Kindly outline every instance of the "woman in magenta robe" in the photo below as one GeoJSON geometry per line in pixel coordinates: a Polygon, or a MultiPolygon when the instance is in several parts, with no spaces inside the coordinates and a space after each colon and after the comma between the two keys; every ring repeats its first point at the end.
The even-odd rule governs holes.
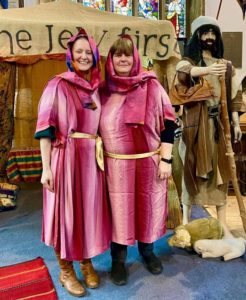
{"type": "Polygon", "coordinates": [[[111,280],[118,285],[124,285],[127,281],[127,274],[125,263],[128,245],[133,245],[137,239],[139,251],[142,256],[148,270],[155,275],[162,272],[162,266],[160,260],[153,254],[153,242],[163,236],[166,230],[165,224],[167,213],[167,180],[171,173],[171,154],[174,135],[174,124],[175,116],[169,98],[153,72],[141,72],[141,65],[138,52],[129,36],[124,36],[116,41],[111,48],[106,63],[106,79],[102,89],[101,97],[102,105],[102,113],[100,123],[100,132],[103,139],[105,151],[105,170],[112,213],[112,234],[111,253],[112,259],[111,280]]]}
{"type": "Polygon", "coordinates": [[[68,41],[67,58],[68,71],[56,76],[48,82],[40,101],[39,108],[37,126],[35,137],[40,139],[40,144],[43,167],[43,172],[41,180],[44,187],[43,192],[43,222],[42,239],[45,244],[54,247],[61,268],[60,281],[72,295],[81,296],[85,294],[85,290],[76,277],[73,267],[73,261],[80,261],[80,265],[87,287],[96,288],[99,284],[99,278],[92,265],[90,258],[99,254],[108,249],[111,236],[108,209],[105,194],[103,173],[99,167],[103,168],[100,159],[96,160],[96,146],[101,142],[97,136],[101,107],[98,91],[98,87],[100,82],[99,53],[94,41],[83,29],[68,41]]]}

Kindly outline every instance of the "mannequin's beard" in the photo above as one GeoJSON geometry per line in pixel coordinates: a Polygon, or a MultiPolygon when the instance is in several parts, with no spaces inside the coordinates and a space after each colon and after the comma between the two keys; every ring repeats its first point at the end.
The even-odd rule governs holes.
{"type": "Polygon", "coordinates": [[[204,50],[208,50],[213,53],[216,53],[216,45],[215,40],[211,39],[207,39],[205,40],[200,40],[201,45],[201,49],[204,50]]]}

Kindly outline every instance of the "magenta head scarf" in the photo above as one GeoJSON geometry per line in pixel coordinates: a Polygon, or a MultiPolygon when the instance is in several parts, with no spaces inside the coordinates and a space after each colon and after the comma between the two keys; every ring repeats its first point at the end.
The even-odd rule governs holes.
{"type": "Polygon", "coordinates": [[[113,63],[112,52],[112,47],[110,50],[107,58],[106,65],[106,81],[105,83],[110,92],[115,92],[126,93],[125,112],[125,123],[130,124],[144,124],[145,120],[145,114],[146,106],[148,91],[148,80],[152,78],[156,79],[156,75],[152,72],[148,72],[141,70],[141,62],[138,51],[131,38],[129,35],[125,35],[120,38],[128,39],[132,42],[133,48],[133,66],[131,70],[130,75],[127,77],[118,76],[115,71],[113,63]]]}
{"type": "Polygon", "coordinates": [[[93,68],[97,67],[97,66],[99,62],[100,58],[99,52],[95,42],[93,38],[88,36],[85,30],[82,27],[78,33],[77,35],[72,36],[69,40],[67,44],[66,61],[68,67],[70,71],[74,71],[72,64],[73,57],[72,56],[72,49],[73,45],[77,39],[82,38],[80,37],[85,37],[88,41],[90,45],[93,55],[93,68]]]}
{"type": "Polygon", "coordinates": [[[120,78],[127,78],[129,82],[129,78],[131,77],[134,77],[138,75],[141,71],[141,62],[140,57],[138,51],[131,38],[129,35],[125,35],[120,38],[121,39],[127,39],[131,41],[133,48],[133,66],[130,73],[129,77],[121,77],[117,76],[117,75],[114,69],[112,55],[112,47],[110,48],[106,63],[106,73],[109,77],[117,79],[116,78],[119,77],[119,80],[120,82],[121,80],[120,78]]]}
{"type": "MultiPolygon", "coordinates": [[[[99,84],[101,79],[100,74],[100,66],[99,61],[100,63],[100,57],[98,49],[95,42],[93,38],[89,36],[88,35],[84,29],[82,29],[84,28],[80,29],[78,33],[70,38],[67,44],[66,61],[69,71],[72,72],[76,73],[81,77],[83,78],[83,73],[81,72],[77,72],[74,67],[73,63],[72,48],[75,41],[82,37],[86,38],[88,41],[93,54],[93,65],[91,70],[91,74],[90,85],[93,89],[97,88],[99,84]]],[[[65,77],[69,77],[69,74],[68,76],[65,77]]]]}

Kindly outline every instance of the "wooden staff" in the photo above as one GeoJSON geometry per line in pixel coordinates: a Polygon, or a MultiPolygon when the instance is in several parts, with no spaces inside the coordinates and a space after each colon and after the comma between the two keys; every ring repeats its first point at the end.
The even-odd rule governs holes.
{"type": "Polygon", "coordinates": [[[228,113],[226,94],[226,88],[224,75],[220,77],[221,89],[221,117],[222,123],[224,127],[224,131],[226,143],[226,149],[229,162],[229,167],[231,174],[232,178],[232,182],[234,190],[237,200],[243,225],[244,230],[246,233],[246,213],[242,195],[241,195],[238,183],[237,175],[236,170],[236,166],[235,162],[233,148],[232,150],[231,138],[230,123],[228,113]]]}
{"type": "Polygon", "coordinates": [[[221,8],[222,2],[222,0],[220,0],[219,7],[217,13],[216,19],[218,20],[221,8]]]}

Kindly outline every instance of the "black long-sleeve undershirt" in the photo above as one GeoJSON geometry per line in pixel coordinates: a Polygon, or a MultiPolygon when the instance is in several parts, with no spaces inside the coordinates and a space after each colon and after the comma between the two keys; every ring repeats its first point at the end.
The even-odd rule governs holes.
{"type": "Polygon", "coordinates": [[[161,142],[164,143],[169,143],[173,144],[174,142],[174,134],[175,126],[175,122],[170,120],[165,120],[164,125],[165,125],[165,129],[161,132],[161,142]]]}

